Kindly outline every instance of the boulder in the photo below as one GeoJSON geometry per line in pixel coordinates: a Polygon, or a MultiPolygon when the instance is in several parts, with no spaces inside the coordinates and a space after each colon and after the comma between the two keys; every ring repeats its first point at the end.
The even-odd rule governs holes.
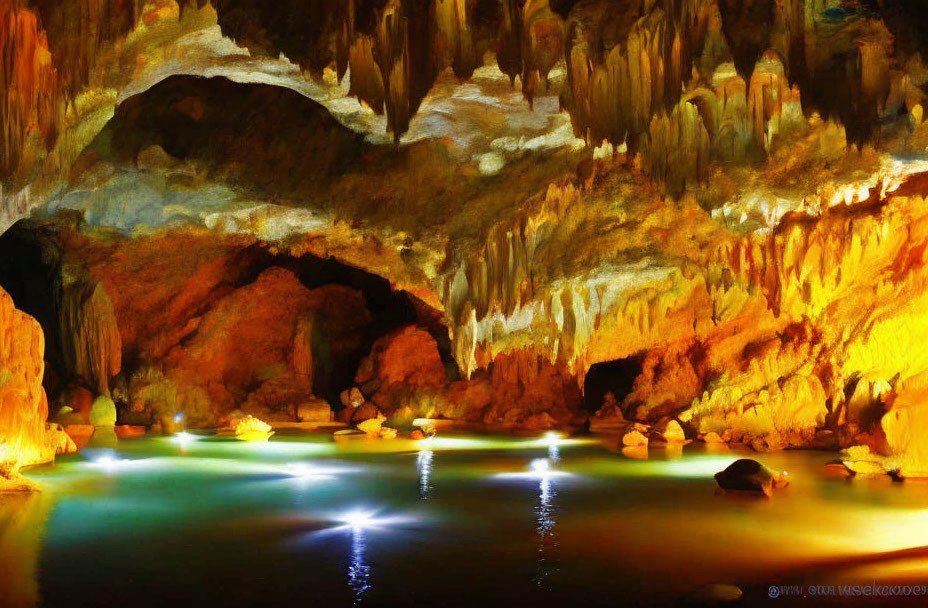
{"type": "Polygon", "coordinates": [[[381,417],[381,413],[373,403],[366,402],[358,407],[347,411],[351,412],[350,422],[356,425],[366,420],[381,417]]]}
{"type": "Polygon", "coordinates": [[[410,439],[415,440],[421,440],[425,439],[425,435],[423,431],[418,429],[414,429],[410,434],[410,439]]]}
{"type": "Polygon", "coordinates": [[[725,443],[721,436],[717,433],[713,431],[699,436],[702,441],[708,444],[718,444],[725,443]]]}
{"type": "Polygon", "coordinates": [[[315,399],[298,404],[297,406],[297,418],[302,422],[310,422],[327,423],[331,421],[332,417],[332,410],[328,403],[322,399],[315,399]]]}
{"type": "Polygon", "coordinates": [[[638,430],[632,430],[623,435],[622,440],[622,444],[626,447],[643,447],[648,445],[648,438],[638,430]]]}
{"type": "Polygon", "coordinates": [[[686,442],[685,432],[677,420],[670,420],[664,427],[663,431],[661,433],[662,438],[669,443],[682,443],[686,442]]]}
{"type": "Polygon", "coordinates": [[[362,405],[365,401],[364,395],[361,392],[357,387],[352,387],[348,392],[348,401],[347,405],[351,407],[356,408],[362,405]]]}
{"type": "Polygon", "coordinates": [[[397,429],[388,427],[381,427],[379,434],[381,438],[386,439],[393,439],[397,437],[397,429]]]}
{"type": "Polygon", "coordinates": [[[75,443],[77,450],[81,450],[87,445],[94,434],[95,430],[94,426],[90,424],[71,424],[64,427],[65,432],[75,443]]]}
{"type": "Polygon", "coordinates": [[[111,427],[115,425],[117,418],[116,407],[112,399],[103,394],[95,399],[92,405],[89,420],[92,425],[98,427],[111,427]]]}
{"type": "Polygon", "coordinates": [[[235,438],[242,441],[255,442],[266,442],[274,433],[271,426],[264,422],[252,416],[248,415],[240,420],[235,427],[235,438]]]}
{"type": "MultiPolygon", "coordinates": [[[[378,379],[381,392],[402,389],[408,390],[425,387],[438,387],[447,383],[447,378],[436,340],[424,329],[410,325],[386,335],[377,340],[373,346],[370,354],[359,366],[355,381],[359,386],[378,379]]],[[[352,393],[350,401],[353,407],[356,396],[352,393]]]]}
{"type": "Polygon", "coordinates": [[[78,449],[76,443],[64,430],[59,424],[49,424],[47,428],[50,440],[54,445],[56,455],[77,453],[78,449]]]}
{"type": "Polygon", "coordinates": [[[715,478],[718,484],[723,490],[756,493],[771,496],[774,489],[785,487],[788,483],[785,472],[781,473],[775,473],[756,460],[750,459],[739,459],[730,465],[724,470],[716,474],[715,478]]]}
{"type": "Polygon", "coordinates": [[[90,422],[91,409],[94,401],[93,395],[87,388],[77,385],[70,385],[64,389],[58,399],[58,402],[62,409],[67,407],[76,417],[74,422],[68,422],[77,424],[90,422]]]}
{"type": "Polygon", "coordinates": [[[385,417],[380,416],[378,417],[370,418],[363,421],[356,425],[357,429],[363,432],[369,436],[379,436],[385,417]]]}

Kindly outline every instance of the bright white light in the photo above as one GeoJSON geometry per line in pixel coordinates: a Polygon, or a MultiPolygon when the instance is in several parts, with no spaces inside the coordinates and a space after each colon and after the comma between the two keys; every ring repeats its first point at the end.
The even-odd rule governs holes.
{"type": "Polygon", "coordinates": [[[547,441],[549,445],[555,445],[559,444],[562,438],[561,434],[555,431],[548,431],[544,436],[545,440],[547,441]]]}
{"type": "Polygon", "coordinates": [[[291,463],[287,465],[287,472],[294,477],[306,479],[320,475],[319,471],[314,467],[305,463],[298,462],[296,463],[291,463]]]}
{"type": "Polygon", "coordinates": [[[183,431],[174,435],[171,439],[172,442],[179,444],[183,446],[188,445],[193,442],[197,441],[199,438],[198,436],[188,432],[183,431]]]}
{"type": "Polygon", "coordinates": [[[184,417],[182,413],[179,412],[174,415],[173,419],[174,423],[178,424],[182,422],[184,418],[184,417]]]}
{"type": "Polygon", "coordinates": [[[535,459],[531,461],[530,466],[531,470],[537,473],[547,473],[550,469],[550,464],[548,459],[535,459]]]}
{"type": "Polygon", "coordinates": [[[129,462],[127,459],[118,459],[109,454],[104,454],[94,460],[93,464],[101,468],[109,473],[112,472],[122,465],[129,462]]]}
{"type": "Polygon", "coordinates": [[[373,521],[373,513],[356,510],[344,514],[340,517],[340,521],[347,526],[354,528],[362,528],[372,525],[373,521]]]}

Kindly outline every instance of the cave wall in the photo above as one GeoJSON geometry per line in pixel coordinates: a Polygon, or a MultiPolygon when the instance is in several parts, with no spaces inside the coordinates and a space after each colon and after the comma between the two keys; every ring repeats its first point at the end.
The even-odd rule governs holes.
{"type": "Polygon", "coordinates": [[[46,425],[48,406],[42,383],[44,367],[44,338],[41,328],[35,320],[14,307],[12,298],[0,288],[0,477],[7,478],[17,473],[22,466],[48,461],[54,458],[56,447],[46,425]]]}

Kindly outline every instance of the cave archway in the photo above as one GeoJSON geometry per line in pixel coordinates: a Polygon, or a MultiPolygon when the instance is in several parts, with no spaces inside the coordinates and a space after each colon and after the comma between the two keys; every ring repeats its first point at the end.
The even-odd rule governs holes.
{"type": "Polygon", "coordinates": [[[619,403],[633,390],[635,380],[642,370],[643,355],[637,354],[629,357],[597,363],[591,366],[584,379],[584,397],[583,401],[585,409],[590,412],[595,412],[601,407],[606,394],[611,392],[619,403]]]}

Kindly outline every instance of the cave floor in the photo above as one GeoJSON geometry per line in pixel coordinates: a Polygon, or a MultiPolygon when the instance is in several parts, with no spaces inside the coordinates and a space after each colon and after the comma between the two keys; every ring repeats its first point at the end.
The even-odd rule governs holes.
{"type": "MultiPolygon", "coordinates": [[[[269,443],[248,444],[214,437],[145,438],[120,442],[118,449],[92,448],[27,473],[45,489],[40,494],[0,496],[0,597],[3,605],[86,606],[102,605],[257,606],[306,604],[319,606],[614,605],[675,605],[695,589],[714,582],[739,585],[750,605],[767,599],[769,585],[830,585],[923,580],[928,568],[928,484],[872,479],[846,480],[828,476],[823,466],[834,454],[802,451],[751,455],[774,469],[787,470],[792,483],[769,500],[719,494],[712,476],[744,453],[692,444],[677,453],[652,448],[646,461],[625,457],[612,439],[562,439],[553,446],[543,438],[443,434],[425,442],[356,439],[333,442],[330,435],[300,433],[275,436],[269,443]]],[[[777,604],[817,605],[821,598],[779,597],[777,604]]]]}

